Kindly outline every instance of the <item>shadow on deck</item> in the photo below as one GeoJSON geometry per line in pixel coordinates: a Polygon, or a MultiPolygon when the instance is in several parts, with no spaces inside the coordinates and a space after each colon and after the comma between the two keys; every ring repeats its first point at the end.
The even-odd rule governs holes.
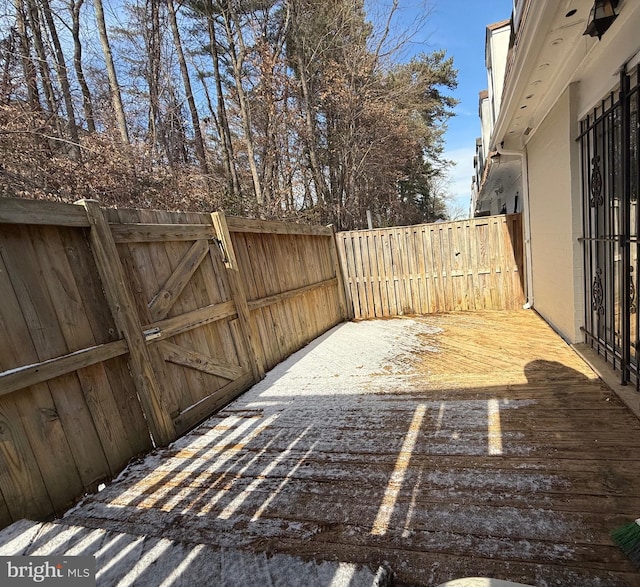
{"type": "MultiPolygon", "coordinates": [[[[171,568],[192,565],[197,547],[212,552],[239,551],[323,561],[342,561],[377,568],[385,563],[395,571],[397,585],[434,585],[463,576],[488,576],[530,584],[571,587],[640,585],[640,574],[610,541],[609,531],[637,517],[640,511],[640,423],[575,353],[533,311],[466,313],[342,324],[275,368],[266,379],[175,444],[131,465],[117,481],[67,514],[61,522],[88,529],[94,546],[82,547],[80,533],[68,530],[66,535],[52,526],[28,539],[32,555],[56,541],[54,553],[99,553],[98,570],[113,563],[128,548],[137,550],[129,565],[160,565],[163,539],[183,544],[183,557],[171,568]]],[[[270,576],[274,584],[292,584],[284,562],[281,576],[270,576]]],[[[354,565],[341,584],[357,584],[354,565]]],[[[317,584],[338,584],[330,573],[317,584]]]]}

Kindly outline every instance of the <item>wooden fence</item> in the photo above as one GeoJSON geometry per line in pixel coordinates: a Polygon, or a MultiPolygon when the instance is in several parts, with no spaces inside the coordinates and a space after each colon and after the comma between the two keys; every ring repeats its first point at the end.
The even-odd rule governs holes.
{"type": "Polygon", "coordinates": [[[524,275],[521,215],[503,215],[460,221],[371,230],[340,232],[337,236],[337,246],[342,266],[348,303],[352,316],[357,319],[478,309],[518,309],[524,304],[523,283],[524,275]]]}
{"type": "Polygon", "coordinates": [[[346,317],[346,307],[333,232],[328,228],[230,218],[223,215],[103,209],[90,200],[71,205],[39,201],[0,199],[0,526],[24,517],[42,519],[63,511],[81,495],[117,474],[131,458],[157,445],[166,445],[264,376],[265,371],[346,317]]]}

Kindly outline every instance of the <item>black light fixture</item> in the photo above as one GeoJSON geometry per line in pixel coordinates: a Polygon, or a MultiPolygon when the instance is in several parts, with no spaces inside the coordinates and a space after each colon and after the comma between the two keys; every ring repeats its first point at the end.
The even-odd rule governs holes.
{"type": "Polygon", "coordinates": [[[589,35],[593,37],[597,36],[600,41],[602,36],[609,28],[618,15],[616,14],[615,10],[618,6],[619,0],[596,0],[590,12],[587,27],[583,35],[589,35]]]}

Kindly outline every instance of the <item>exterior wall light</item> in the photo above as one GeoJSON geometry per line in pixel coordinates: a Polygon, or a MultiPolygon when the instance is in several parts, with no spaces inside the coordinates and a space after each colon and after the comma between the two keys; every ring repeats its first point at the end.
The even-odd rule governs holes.
{"type": "Polygon", "coordinates": [[[618,6],[619,0],[595,0],[594,6],[591,9],[586,30],[583,35],[589,35],[593,37],[597,36],[600,41],[602,35],[606,32],[617,17],[615,10],[618,6]]]}

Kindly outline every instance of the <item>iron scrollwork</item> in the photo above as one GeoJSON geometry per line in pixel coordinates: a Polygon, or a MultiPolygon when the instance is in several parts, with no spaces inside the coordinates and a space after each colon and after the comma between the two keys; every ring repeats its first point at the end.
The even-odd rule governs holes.
{"type": "Polygon", "coordinates": [[[604,314],[604,304],[603,306],[604,293],[602,283],[602,270],[599,268],[597,268],[592,287],[592,310],[596,312],[599,316],[604,314]]]}
{"type": "Polygon", "coordinates": [[[604,199],[602,193],[602,185],[603,187],[602,177],[599,166],[600,156],[595,156],[591,159],[592,165],[591,183],[590,188],[591,194],[590,205],[591,207],[602,206],[604,203],[604,199]]]}
{"type": "Polygon", "coordinates": [[[630,270],[629,293],[629,312],[634,315],[637,311],[636,294],[636,288],[633,279],[633,268],[631,265],[630,270]]]}

